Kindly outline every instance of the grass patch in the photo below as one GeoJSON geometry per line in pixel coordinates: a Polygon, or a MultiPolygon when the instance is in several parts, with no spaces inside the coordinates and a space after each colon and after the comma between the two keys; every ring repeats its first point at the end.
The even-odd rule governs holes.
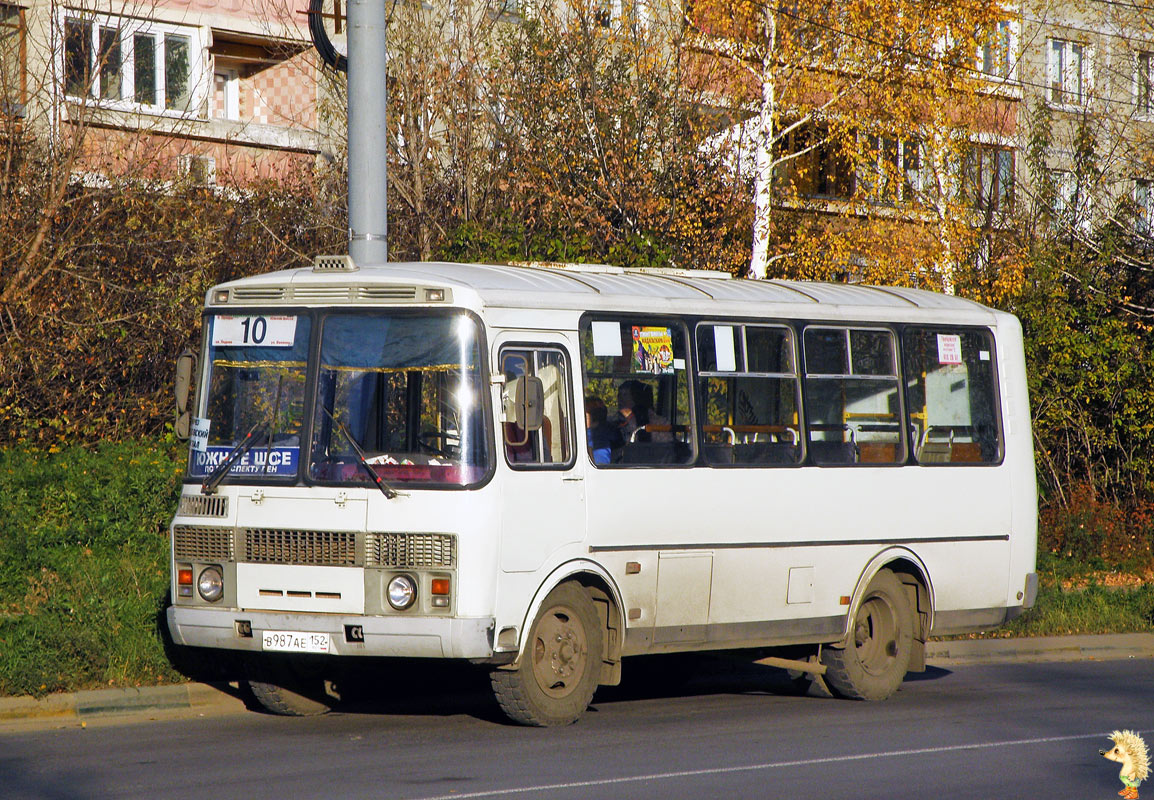
{"type": "Polygon", "coordinates": [[[168,524],[175,506],[186,446],[167,439],[102,444],[93,449],[74,447],[41,450],[15,449],[0,451],[0,495],[3,499],[4,524],[0,534],[0,695],[35,695],[99,687],[155,684],[181,679],[166,659],[157,624],[168,586],[168,524]]]}
{"type": "Polygon", "coordinates": [[[1078,560],[1041,552],[1038,557],[1039,591],[1036,606],[1004,626],[985,632],[948,638],[1009,638],[1013,637],[1145,632],[1154,632],[1154,567],[1146,561],[1129,560],[1111,565],[1108,560],[1098,557],[1078,560]]]}

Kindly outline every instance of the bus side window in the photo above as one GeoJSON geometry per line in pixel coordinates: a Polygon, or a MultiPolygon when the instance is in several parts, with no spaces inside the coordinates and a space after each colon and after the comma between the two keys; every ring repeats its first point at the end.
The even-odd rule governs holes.
{"type": "Polygon", "coordinates": [[[813,326],[805,328],[804,341],[806,366],[805,387],[808,445],[812,459],[816,464],[835,465],[861,463],[872,464],[897,464],[905,461],[905,449],[900,416],[896,350],[892,332],[886,329],[848,328],[813,326]]]}
{"type": "Polygon", "coordinates": [[[702,405],[702,457],[707,464],[785,465],[798,463],[802,452],[798,423],[799,384],[795,368],[792,330],[787,327],[702,323],[697,326],[698,392],[702,405]]]}
{"type": "Polygon", "coordinates": [[[541,380],[543,391],[543,420],[539,430],[523,431],[511,420],[502,424],[505,455],[509,464],[519,468],[547,467],[564,468],[571,464],[573,455],[571,434],[572,404],[570,393],[570,374],[565,354],[556,348],[528,348],[502,349],[500,356],[501,369],[508,381],[521,375],[533,375],[541,380]]]}
{"type": "Polygon", "coordinates": [[[996,375],[993,358],[993,342],[989,332],[980,330],[910,327],[903,332],[903,358],[906,377],[906,403],[909,429],[915,458],[921,464],[970,464],[995,463],[1002,458],[996,399],[996,375]]]}
{"type": "MultiPolygon", "coordinates": [[[[607,409],[607,425],[612,427],[614,446],[610,464],[658,466],[690,463],[694,456],[694,435],[689,397],[687,333],[679,320],[625,317],[620,319],[583,321],[581,329],[582,360],[585,396],[600,401],[607,409]]],[[[591,460],[598,465],[605,463],[591,454],[591,460]]]]}

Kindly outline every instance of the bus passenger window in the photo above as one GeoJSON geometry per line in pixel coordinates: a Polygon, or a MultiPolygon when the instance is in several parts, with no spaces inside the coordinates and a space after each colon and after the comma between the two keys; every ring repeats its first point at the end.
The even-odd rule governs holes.
{"type": "Polygon", "coordinates": [[[510,420],[502,424],[506,461],[516,467],[566,467],[572,463],[571,421],[572,407],[569,390],[570,374],[564,352],[549,348],[502,349],[500,356],[501,367],[507,382],[521,375],[535,376],[541,380],[543,392],[543,417],[540,429],[526,432],[510,420]]]}
{"type": "Polygon", "coordinates": [[[818,464],[892,464],[905,462],[905,450],[900,417],[898,379],[893,335],[889,330],[827,327],[808,327],[804,334],[806,370],[805,387],[808,445],[812,460],[818,464]]]}
{"type": "Polygon", "coordinates": [[[798,413],[799,384],[795,369],[792,331],[784,327],[702,323],[697,326],[698,392],[702,404],[701,449],[703,460],[710,465],[777,465],[798,463],[801,456],[798,413]]]}
{"type": "MultiPolygon", "coordinates": [[[[583,321],[581,331],[584,384],[587,408],[603,403],[607,411],[605,425],[612,429],[612,435],[598,434],[598,444],[610,443],[609,465],[672,465],[688,463],[694,457],[686,359],[686,335],[681,323],[673,320],[625,319],[583,321]]],[[[604,446],[590,452],[590,460],[597,466],[605,465],[604,446]]]]}
{"type": "Polygon", "coordinates": [[[906,378],[906,402],[914,457],[922,464],[952,463],[976,464],[997,462],[1002,457],[996,403],[996,375],[993,359],[993,340],[987,331],[977,330],[910,327],[903,333],[903,355],[906,378]]]}

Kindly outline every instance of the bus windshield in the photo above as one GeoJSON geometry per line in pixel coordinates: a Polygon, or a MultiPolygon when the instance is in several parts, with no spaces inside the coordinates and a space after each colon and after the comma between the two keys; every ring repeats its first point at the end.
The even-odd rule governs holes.
{"type": "Polygon", "coordinates": [[[200,479],[212,474],[231,457],[236,458],[227,471],[230,477],[291,478],[298,472],[302,425],[305,417],[306,380],[311,324],[305,315],[216,315],[205,320],[209,334],[207,390],[201,417],[194,421],[189,463],[189,476],[200,479]]]}
{"type": "Polygon", "coordinates": [[[466,315],[392,312],[344,312],[328,314],[322,321],[316,411],[314,417],[309,478],[324,483],[370,483],[369,469],[389,484],[412,482],[468,486],[481,480],[489,468],[489,448],[483,404],[480,335],[476,321],[466,315]]]}

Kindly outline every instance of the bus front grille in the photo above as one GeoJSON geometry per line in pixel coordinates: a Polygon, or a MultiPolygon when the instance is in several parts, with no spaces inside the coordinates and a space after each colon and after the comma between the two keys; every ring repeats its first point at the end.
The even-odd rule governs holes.
{"type": "Polygon", "coordinates": [[[244,529],[244,561],[253,563],[335,566],[355,566],[357,562],[356,534],[348,532],[268,529],[244,529]]]}
{"type": "Polygon", "coordinates": [[[427,533],[370,533],[367,549],[366,565],[400,568],[442,568],[446,569],[455,567],[455,537],[449,534],[427,533]]]}
{"type": "Polygon", "coordinates": [[[233,560],[234,552],[233,529],[221,527],[205,527],[182,525],[175,525],[173,529],[174,556],[179,561],[212,561],[225,562],[233,560]]]}

